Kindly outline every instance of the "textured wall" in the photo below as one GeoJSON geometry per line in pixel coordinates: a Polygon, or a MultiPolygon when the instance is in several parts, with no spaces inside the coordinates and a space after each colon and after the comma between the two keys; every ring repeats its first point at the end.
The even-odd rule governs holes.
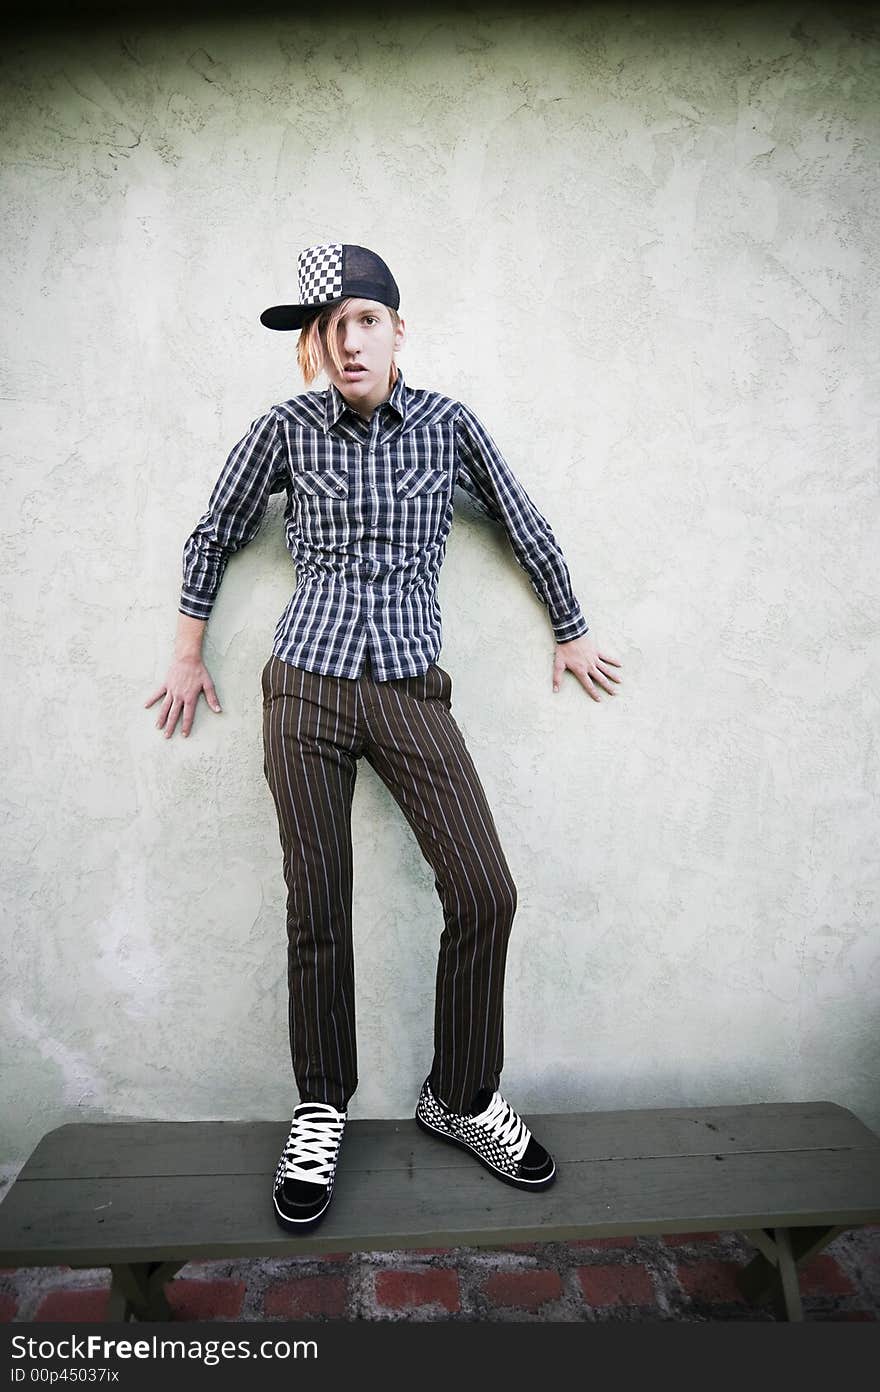
{"type": "MultiPolygon", "coordinates": [[[[440,589],[455,714],[475,754],[520,892],[508,970],[505,1092],[524,1111],[832,1098],[880,1129],[876,846],[878,750],[877,194],[878,34],[864,21],[810,5],[669,9],[639,6],[390,17],[375,29],[349,12],[332,26],[300,19],[120,26],[12,41],[2,56],[4,318],[2,582],[5,848],[0,866],[9,973],[4,1001],[4,1158],[19,1159],[48,1127],[76,1117],[284,1117],[296,1101],[287,1046],[284,893],[275,815],[262,772],[259,674],[293,581],[276,502],[260,537],[230,563],[205,648],[225,713],[200,708],[193,738],[163,741],[143,703],[169,666],[182,550],[228,450],[258,413],[301,389],[291,338],[264,331],[258,312],[295,294],[295,252],[310,241],[336,239],[374,246],[395,270],[410,336],[400,360],[409,380],[466,400],[484,419],[561,541],[595,641],[624,662],[621,696],[594,703],[571,675],[551,694],[552,630],[503,536],[467,509],[456,515],[440,589]]],[[[354,807],[360,1078],[352,1115],[407,1115],[430,1063],[435,952],[443,920],[430,869],[384,785],[362,761],[354,807]]]]}

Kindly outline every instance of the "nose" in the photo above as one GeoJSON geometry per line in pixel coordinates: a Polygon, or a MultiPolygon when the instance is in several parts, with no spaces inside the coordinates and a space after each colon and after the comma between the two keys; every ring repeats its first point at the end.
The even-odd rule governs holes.
{"type": "Polygon", "coordinates": [[[350,356],[354,355],[358,350],[360,346],[360,333],[356,322],[348,322],[342,330],[342,342],[344,351],[350,356]]]}

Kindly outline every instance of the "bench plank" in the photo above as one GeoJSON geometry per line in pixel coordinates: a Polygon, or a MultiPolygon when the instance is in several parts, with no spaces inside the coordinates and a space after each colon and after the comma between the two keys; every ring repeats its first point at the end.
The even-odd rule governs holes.
{"type": "MultiPolygon", "coordinates": [[[[288,1237],[274,1224],[269,1185],[286,1124],[252,1122],[234,1141],[243,1168],[217,1172],[215,1147],[206,1148],[213,1169],[183,1173],[156,1172],[149,1145],[127,1155],[127,1174],[93,1173],[81,1178],[19,1177],[0,1207],[0,1265],[105,1264],[183,1259],[285,1255],[310,1252],[483,1245],[669,1231],[737,1230],[806,1226],[851,1226],[880,1221],[880,1143],[854,1119],[859,1144],[797,1149],[741,1149],[742,1141],[713,1136],[718,1151],[645,1155],[645,1145],[634,1142],[635,1155],[622,1154],[619,1143],[596,1156],[591,1114],[557,1114],[533,1119],[537,1131],[557,1156],[558,1182],[542,1194],[527,1194],[501,1184],[467,1155],[420,1132],[413,1121],[350,1122],[343,1143],[333,1207],[311,1238],[288,1237]]],[[[100,1130],[109,1142],[121,1123],[88,1125],[85,1149],[100,1169],[100,1130]]],[[[217,1135],[231,1123],[135,1123],[142,1127],[191,1127],[217,1135]]],[[[705,1146],[705,1135],[695,1126],[695,1147],[705,1146]]]]}
{"type": "MultiPolygon", "coordinates": [[[[880,1139],[848,1110],[831,1102],[818,1102],[556,1114],[524,1118],[559,1161],[589,1160],[804,1149],[880,1148],[880,1139]]],[[[151,1175],[273,1174],[290,1122],[257,1121],[143,1121],[68,1123],[44,1135],[16,1181],[144,1174],[146,1167],[151,1175]]],[[[343,1143],[346,1170],[408,1169],[412,1163],[413,1119],[361,1120],[348,1122],[343,1143]]],[[[420,1153],[419,1164],[470,1171],[476,1162],[464,1152],[438,1143],[420,1153]]]]}

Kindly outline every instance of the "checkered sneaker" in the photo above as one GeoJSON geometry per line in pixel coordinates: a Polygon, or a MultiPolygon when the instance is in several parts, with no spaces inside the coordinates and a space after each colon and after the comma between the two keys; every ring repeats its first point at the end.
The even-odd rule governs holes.
{"type": "Polygon", "coordinates": [[[298,256],[298,270],[301,304],[321,304],[337,299],[342,295],[343,273],[343,244],[321,244],[305,248],[298,256]]]}
{"type": "Polygon", "coordinates": [[[555,1178],[555,1163],[543,1147],[534,1139],[528,1126],[496,1089],[486,1108],[475,1115],[452,1112],[437,1098],[426,1080],[422,1087],[416,1110],[416,1123],[426,1132],[469,1151],[486,1168],[503,1181],[515,1187],[532,1190],[546,1188],[555,1178]]]}
{"type": "Polygon", "coordinates": [[[277,1221],[288,1231],[301,1232],[315,1225],[323,1216],[331,1201],[339,1152],[347,1114],[326,1103],[305,1101],[296,1107],[288,1137],[281,1154],[273,1180],[273,1204],[277,1221]]]}

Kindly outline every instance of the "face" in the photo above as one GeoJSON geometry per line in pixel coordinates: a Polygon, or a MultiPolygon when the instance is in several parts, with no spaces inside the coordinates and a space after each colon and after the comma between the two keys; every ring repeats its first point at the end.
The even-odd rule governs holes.
{"type": "Polygon", "coordinates": [[[324,368],[328,376],[351,406],[365,416],[369,416],[374,408],[390,396],[389,378],[393,353],[405,342],[405,328],[401,319],[401,329],[396,329],[387,306],[375,301],[359,298],[346,301],[344,314],[338,326],[338,349],[344,368],[342,373],[338,372],[329,354],[325,351],[324,368]]]}

